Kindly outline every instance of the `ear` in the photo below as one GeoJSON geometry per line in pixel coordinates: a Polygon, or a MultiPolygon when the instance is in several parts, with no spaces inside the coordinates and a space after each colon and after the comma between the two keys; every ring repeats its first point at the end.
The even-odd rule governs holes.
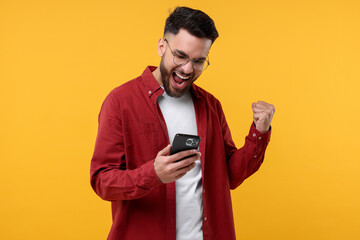
{"type": "Polygon", "coordinates": [[[164,54],[166,49],[166,45],[165,45],[166,43],[163,38],[160,38],[158,41],[158,53],[160,57],[163,57],[164,54]]]}

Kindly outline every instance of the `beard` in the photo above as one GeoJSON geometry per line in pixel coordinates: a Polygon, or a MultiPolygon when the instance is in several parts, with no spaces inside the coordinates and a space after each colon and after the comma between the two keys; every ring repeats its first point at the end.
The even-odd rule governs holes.
{"type": "Polygon", "coordinates": [[[184,84],[188,84],[182,89],[171,89],[171,79],[173,74],[175,74],[175,70],[181,74],[185,75],[180,68],[175,68],[171,70],[166,69],[165,65],[164,64],[164,58],[162,58],[159,67],[161,75],[161,80],[163,84],[164,89],[167,94],[172,97],[179,98],[185,94],[188,91],[192,84],[197,78],[194,73],[192,73],[189,80],[184,84]]]}

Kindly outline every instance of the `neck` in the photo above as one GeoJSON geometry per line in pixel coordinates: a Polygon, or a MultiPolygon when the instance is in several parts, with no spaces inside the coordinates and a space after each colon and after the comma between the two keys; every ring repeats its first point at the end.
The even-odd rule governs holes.
{"type": "Polygon", "coordinates": [[[162,86],[163,86],[162,79],[160,71],[160,68],[159,67],[155,69],[152,73],[157,82],[162,86]]]}

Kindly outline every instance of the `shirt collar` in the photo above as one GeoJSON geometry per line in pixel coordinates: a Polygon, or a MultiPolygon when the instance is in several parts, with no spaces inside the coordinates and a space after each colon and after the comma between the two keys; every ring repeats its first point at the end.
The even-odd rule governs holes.
{"type": "Polygon", "coordinates": [[[192,90],[193,96],[197,99],[203,98],[202,97],[202,96],[200,92],[200,88],[196,85],[193,83],[191,87],[191,92],[192,90]]]}
{"type": "Polygon", "coordinates": [[[144,86],[145,84],[146,93],[150,98],[155,94],[157,99],[157,96],[162,95],[164,91],[161,87],[160,85],[155,78],[152,73],[157,67],[152,66],[148,66],[144,71],[141,76],[143,80],[144,86]]]}

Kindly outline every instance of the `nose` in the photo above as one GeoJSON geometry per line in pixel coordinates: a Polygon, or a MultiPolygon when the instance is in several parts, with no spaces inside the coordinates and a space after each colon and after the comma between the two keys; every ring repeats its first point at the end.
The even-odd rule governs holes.
{"type": "Polygon", "coordinates": [[[182,69],[185,74],[189,74],[193,72],[194,70],[192,61],[189,61],[189,62],[182,66],[182,69]]]}

